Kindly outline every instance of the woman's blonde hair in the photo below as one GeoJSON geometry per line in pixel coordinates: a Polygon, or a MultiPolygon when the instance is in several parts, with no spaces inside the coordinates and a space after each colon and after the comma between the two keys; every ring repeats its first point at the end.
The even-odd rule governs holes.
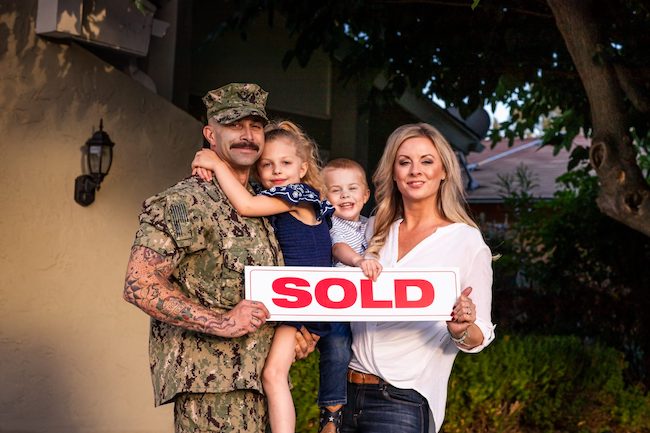
{"type": "MultiPolygon", "coordinates": [[[[315,141],[308,136],[296,123],[286,120],[280,121],[273,121],[265,126],[265,141],[269,142],[275,139],[283,138],[295,146],[297,156],[303,161],[307,163],[307,170],[305,175],[303,176],[302,181],[317,190],[322,197],[324,193],[325,187],[321,175],[321,165],[318,151],[318,147],[315,141]]],[[[255,173],[259,181],[259,173],[255,173]]]]}
{"type": "Polygon", "coordinates": [[[375,209],[374,233],[366,253],[377,255],[385,243],[391,224],[403,215],[403,203],[401,194],[394,181],[394,167],[397,153],[400,146],[407,140],[411,138],[421,137],[428,138],[439,153],[445,174],[445,179],[441,182],[437,197],[436,208],[441,217],[454,222],[462,222],[474,227],[478,227],[468,214],[465,207],[465,199],[459,163],[453,149],[439,131],[429,124],[424,123],[408,124],[399,127],[388,137],[385,149],[372,179],[375,186],[375,199],[377,204],[375,209]]]}

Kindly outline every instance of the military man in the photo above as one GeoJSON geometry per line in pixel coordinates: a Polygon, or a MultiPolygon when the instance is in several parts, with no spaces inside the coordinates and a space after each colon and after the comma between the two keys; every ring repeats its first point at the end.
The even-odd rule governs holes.
{"type": "MultiPolygon", "coordinates": [[[[274,331],[273,327],[265,323],[270,314],[262,303],[243,299],[243,273],[245,265],[282,265],[282,255],[270,224],[264,218],[248,218],[238,215],[216,182],[205,182],[193,176],[146,200],[132,249],[125,281],[124,298],[152,316],[149,351],[156,406],[174,401],[175,432],[264,432],[267,421],[265,399],[262,394],[261,373],[274,331]]],[[[264,144],[264,126],[268,121],[265,109],[267,93],[255,84],[232,83],[208,93],[204,98],[209,121],[203,129],[204,137],[243,183],[247,186],[250,168],[261,154],[264,144]]],[[[302,352],[297,348],[298,357],[305,356],[306,343],[298,337],[302,352]]],[[[313,343],[309,341],[309,352],[313,343]]]]}

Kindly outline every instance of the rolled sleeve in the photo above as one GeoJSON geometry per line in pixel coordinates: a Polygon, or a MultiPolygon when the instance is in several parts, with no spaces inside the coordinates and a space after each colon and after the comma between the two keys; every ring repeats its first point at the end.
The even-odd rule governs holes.
{"type": "Polygon", "coordinates": [[[497,326],[491,323],[478,319],[475,322],[475,323],[481,331],[483,335],[483,343],[475,347],[471,348],[467,348],[457,345],[458,349],[466,353],[477,353],[481,351],[486,347],[494,340],[495,336],[494,328],[497,326]]]}

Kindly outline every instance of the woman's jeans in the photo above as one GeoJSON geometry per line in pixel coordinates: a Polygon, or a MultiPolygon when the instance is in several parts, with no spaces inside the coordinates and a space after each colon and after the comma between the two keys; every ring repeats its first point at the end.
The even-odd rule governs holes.
{"type": "Polygon", "coordinates": [[[348,402],[343,411],[343,421],[340,433],[427,433],[429,429],[429,407],[426,399],[415,390],[397,388],[385,382],[378,384],[356,384],[348,382],[348,402]]]}

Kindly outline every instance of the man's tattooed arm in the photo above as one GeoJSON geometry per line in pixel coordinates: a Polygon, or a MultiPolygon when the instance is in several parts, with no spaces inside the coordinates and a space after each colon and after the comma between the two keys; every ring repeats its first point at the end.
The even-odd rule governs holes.
{"type": "Polygon", "coordinates": [[[232,310],[223,314],[218,313],[207,308],[188,297],[169,279],[179,259],[175,256],[166,257],[148,248],[140,246],[134,246],[128,263],[123,296],[126,301],[136,306],[155,319],[191,330],[223,337],[238,337],[255,330],[267,319],[259,314],[260,308],[252,301],[243,301],[232,310]]]}

